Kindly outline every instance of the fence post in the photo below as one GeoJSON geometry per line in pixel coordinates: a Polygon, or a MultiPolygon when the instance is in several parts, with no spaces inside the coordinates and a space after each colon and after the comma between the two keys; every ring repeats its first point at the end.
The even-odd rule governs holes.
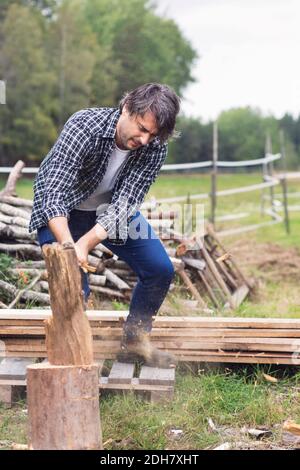
{"type": "Polygon", "coordinates": [[[213,124],[213,158],[212,162],[211,183],[211,190],[210,194],[211,198],[211,215],[210,220],[214,227],[215,223],[215,219],[217,202],[217,194],[216,196],[217,188],[217,173],[218,151],[218,125],[216,120],[213,124]]]}
{"type": "MultiPolygon", "coordinates": [[[[272,155],[272,143],[271,138],[269,132],[266,137],[266,156],[271,155],[272,155]]],[[[276,207],[274,201],[274,187],[272,186],[271,185],[270,190],[271,208],[274,213],[276,212],[276,207]]],[[[273,177],[274,169],[273,162],[268,162],[270,163],[266,163],[267,176],[272,177],[273,177]]],[[[275,219],[273,216],[271,218],[275,219]]]]}
{"type": "Polygon", "coordinates": [[[290,234],[290,226],[289,219],[288,204],[287,189],[286,172],[287,168],[286,157],[285,146],[284,135],[283,130],[280,130],[280,143],[282,159],[282,168],[283,172],[280,178],[280,180],[282,188],[283,199],[284,213],[284,222],[287,235],[288,234],[290,234]]]}

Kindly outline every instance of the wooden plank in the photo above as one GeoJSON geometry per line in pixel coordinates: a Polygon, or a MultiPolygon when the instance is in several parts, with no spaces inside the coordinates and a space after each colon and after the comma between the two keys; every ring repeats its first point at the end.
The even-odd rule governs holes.
{"type": "MultiPolygon", "coordinates": [[[[174,337],[179,338],[187,337],[197,339],[204,337],[241,337],[245,338],[250,337],[270,337],[295,338],[300,337],[300,329],[268,328],[251,328],[247,329],[243,328],[186,328],[178,328],[174,327],[158,328],[154,327],[151,333],[151,337],[154,341],[156,338],[167,337],[174,337]]],[[[0,334],[2,337],[7,336],[22,336],[26,337],[33,336],[45,337],[45,332],[43,327],[38,327],[8,326],[0,326],[0,334]]],[[[111,338],[120,339],[124,329],[117,327],[96,327],[92,329],[92,333],[96,340],[102,339],[106,340],[111,338]]]]}
{"type": "Polygon", "coordinates": [[[18,358],[4,358],[0,365],[0,379],[7,380],[24,380],[26,376],[26,370],[27,366],[34,363],[35,361],[34,359],[18,358]]]}
{"type": "Polygon", "coordinates": [[[285,365],[289,365],[293,366],[300,365],[300,359],[289,359],[285,358],[283,359],[279,357],[278,358],[252,357],[254,358],[239,356],[241,357],[217,356],[219,357],[208,355],[206,356],[202,356],[196,359],[195,356],[184,356],[184,359],[181,359],[181,356],[179,356],[179,360],[183,360],[187,362],[202,362],[215,363],[213,362],[222,363],[227,363],[250,364],[273,364],[278,365],[280,364],[285,365]]]}
{"type": "Polygon", "coordinates": [[[101,389],[124,390],[129,390],[152,391],[162,391],[160,392],[167,391],[172,392],[173,390],[173,386],[159,385],[140,384],[139,379],[135,378],[133,378],[130,384],[114,384],[108,383],[108,378],[106,377],[101,377],[99,383],[100,390],[101,389]]]}
{"type": "Polygon", "coordinates": [[[120,384],[126,384],[131,383],[132,378],[133,378],[135,366],[133,363],[121,363],[117,361],[115,361],[110,372],[108,379],[108,383],[113,384],[119,383],[120,384]]]}
{"type": "MultiPolygon", "coordinates": [[[[41,309],[4,309],[0,311],[0,319],[4,319],[39,320],[44,320],[50,318],[51,314],[50,308],[45,308],[41,309]]],[[[100,320],[111,321],[117,321],[122,318],[126,318],[129,312],[127,311],[103,311],[91,310],[86,312],[88,317],[90,321],[96,321],[100,320]]]]}
{"type": "Polygon", "coordinates": [[[158,317],[154,319],[154,327],[159,326],[160,328],[165,327],[169,327],[192,328],[196,327],[207,328],[261,328],[283,328],[288,329],[293,328],[300,329],[300,319],[291,319],[267,318],[248,318],[226,317],[158,317]]]}
{"type": "MultiPolygon", "coordinates": [[[[244,353],[239,352],[235,353],[231,352],[227,352],[222,356],[220,352],[216,351],[193,351],[192,356],[190,351],[180,351],[180,353],[177,357],[180,361],[191,362],[224,362],[247,363],[279,364],[294,365],[300,365],[300,362],[296,354],[295,359],[291,353],[289,356],[278,353],[271,356],[269,352],[267,356],[264,352],[250,354],[249,356],[244,353]],[[235,359],[231,361],[232,358],[236,358],[235,359]]],[[[115,359],[116,353],[95,353],[95,358],[98,360],[111,359],[115,359]]],[[[22,357],[36,357],[37,354],[32,352],[22,352],[22,357]]],[[[15,357],[20,355],[20,352],[12,353],[13,352],[8,352],[5,357],[15,357]]],[[[38,357],[42,358],[47,356],[46,351],[38,353],[38,357]]]]}
{"type": "MultiPolygon", "coordinates": [[[[160,327],[170,326],[179,327],[188,327],[193,328],[197,325],[203,328],[221,327],[242,328],[300,328],[300,319],[266,318],[248,318],[226,317],[173,317],[156,317],[154,320],[154,325],[160,327]]],[[[50,317],[50,310],[44,309],[37,310],[19,309],[4,309],[0,311],[0,320],[43,320],[50,317]]],[[[119,327],[121,327],[124,320],[127,317],[128,311],[87,311],[88,317],[93,326],[100,326],[95,322],[103,322],[104,326],[108,326],[105,322],[110,322],[114,325],[120,321],[119,327]]]]}
{"type": "Polygon", "coordinates": [[[14,380],[4,379],[0,379],[0,383],[1,387],[0,388],[3,386],[26,386],[26,382],[27,383],[25,379],[23,380],[14,380]]]}
{"type": "Polygon", "coordinates": [[[0,389],[0,402],[8,407],[11,407],[12,402],[13,398],[13,390],[11,385],[7,385],[1,384],[0,389]]]}
{"type": "MultiPolygon", "coordinates": [[[[247,296],[249,292],[249,289],[247,285],[242,285],[236,290],[232,296],[232,302],[235,308],[238,308],[245,299],[247,296]]],[[[225,306],[226,308],[226,303],[225,306]]]]}
{"type": "Polygon", "coordinates": [[[175,368],[169,369],[163,369],[155,367],[142,366],[139,378],[139,384],[162,385],[173,385],[175,381],[175,368]]]}

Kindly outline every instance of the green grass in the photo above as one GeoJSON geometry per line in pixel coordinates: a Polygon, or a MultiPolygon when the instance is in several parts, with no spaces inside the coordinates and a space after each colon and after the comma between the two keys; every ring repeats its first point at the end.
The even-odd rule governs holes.
{"type": "MultiPolygon", "coordinates": [[[[244,440],[239,433],[242,427],[268,426],[273,433],[266,443],[279,443],[282,424],[288,417],[300,422],[300,410],[299,391],[300,373],[289,368],[270,366],[241,367],[235,366],[228,368],[211,365],[193,372],[192,368],[184,370],[181,365],[176,377],[175,398],[164,405],[151,404],[138,399],[132,394],[103,395],[100,400],[103,437],[107,449],[203,449],[234,440],[244,440]],[[278,384],[272,384],[265,381],[262,375],[263,370],[279,378],[278,384]],[[221,429],[220,433],[212,433],[208,425],[208,418],[212,419],[217,427],[221,429]],[[172,437],[171,429],[180,429],[184,432],[178,440],[172,437]],[[231,437],[225,433],[226,429],[238,433],[238,437],[231,437]]],[[[246,273],[259,280],[260,284],[258,291],[251,299],[246,301],[234,312],[234,316],[247,317],[275,317],[300,318],[299,297],[299,282],[287,274],[278,282],[254,266],[246,273]]],[[[255,257],[255,247],[264,244],[277,244],[287,249],[294,247],[300,248],[300,212],[290,212],[291,233],[287,236],[283,224],[262,228],[254,232],[224,239],[224,244],[229,250],[244,237],[255,257]]],[[[180,175],[173,176],[161,175],[151,189],[148,199],[152,196],[159,198],[208,192],[211,178],[207,175],[180,175]]],[[[27,414],[22,411],[26,403],[22,402],[9,411],[0,406],[0,447],[8,449],[11,442],[26,443],[27,414]]],[[[245,212],[251,213],[242,224],[257,223],[262,220],[259,213],[260,199],[260,191],[218,199],[218,214],[245,212]]],[[[218,180],[218,189],[249,185],[261,182],[261,175],[257,174],[222,175],[218,180]]],[[[17,192],[22,197],[32,198],[32,179],[23,179],[18,183],[17,192]]],[[[289,192],[300,191],[300,182],[289,183],[289,192]]],[[[128,306],[120,302],[114,302],[114,308],[122,310],[128,306]]],[[[240,224],[240,222],[226,222],[226,228],[240,224]]],[[[221,311],[214,314],[232,316],[232,312],[221,311]]],[[[209,201],[205,205],[205,213],[209,215],[209,201]]],[[[289,204],[299,204],[296,198],[291,199],[289,204]]],[[[2,259],[4,269],[8,259],[2,259]]]]}
{"type": "MultiPolygon", "coordinates": [[[[240,433],[243,426],[249,428],[265,426],[274,433],[266,442],[276,443],[280,438],[281,425],[286,419],[291,418],[297,421],[300,419],[300,404],[297,391],[300,379],[299,373],[290,377],[282,370],[269,370],[270,368],[263,367],[232,369],[223,369],[218,368],[198,369],[195,373],[183,371],[177,373],[175,398],[166,404],[152,404],[138,398],[130,392],[126,395],[119,394],[115,395],[110,394],[100,398],[100,409],[105,449],[148,449],[203,449],[236,439],[235,433],[240,433]],[[278,378],[278,384],[272,384],[263,379],[262,372],[266,372],[278,378]],[[212,433],[208,424],[209,417],[219,429],[219,433],[212,433]],[[173,438],[171,430],[178,429],[184,431],[179,439],[173,438]],[[229,430],[233,436],[228,435],[229,430]]],[[[12,442],[26,444],[27,415],[24,411],[25,403],[21,402],[10,411],[0,406],[0,446],[3,440],[2,447],[8,447],[12,442]]]]}

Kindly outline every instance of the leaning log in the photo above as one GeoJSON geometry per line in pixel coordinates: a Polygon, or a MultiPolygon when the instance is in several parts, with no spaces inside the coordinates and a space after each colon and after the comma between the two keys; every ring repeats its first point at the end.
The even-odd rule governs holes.
{"type": "Polygon", "coordinates": [[[24,168],[25,164],[20,159],[15,165],[11,172],[10,173],[6,184],[4,188],[0,193],[0,197],[8,196],[12,196],[16,195],[16,183],[19,178],[20,178],[23,167],[24,168]]]}

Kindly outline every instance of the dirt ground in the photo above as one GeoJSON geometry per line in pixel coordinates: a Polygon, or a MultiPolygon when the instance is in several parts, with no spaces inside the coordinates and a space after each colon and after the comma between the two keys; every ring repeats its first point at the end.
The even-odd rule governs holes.
{"type": "Polygon", "coordinates": [[[300,252],[298,248],[292,247],[285,247],[272,243],[258,243],[248,238],[244,238],[235,242],[230,249],[231,254],[238,263],[239,267],[247,274],[254,274],[262,278],[274,281],[279,281],[300,282],[300,252]]]}

